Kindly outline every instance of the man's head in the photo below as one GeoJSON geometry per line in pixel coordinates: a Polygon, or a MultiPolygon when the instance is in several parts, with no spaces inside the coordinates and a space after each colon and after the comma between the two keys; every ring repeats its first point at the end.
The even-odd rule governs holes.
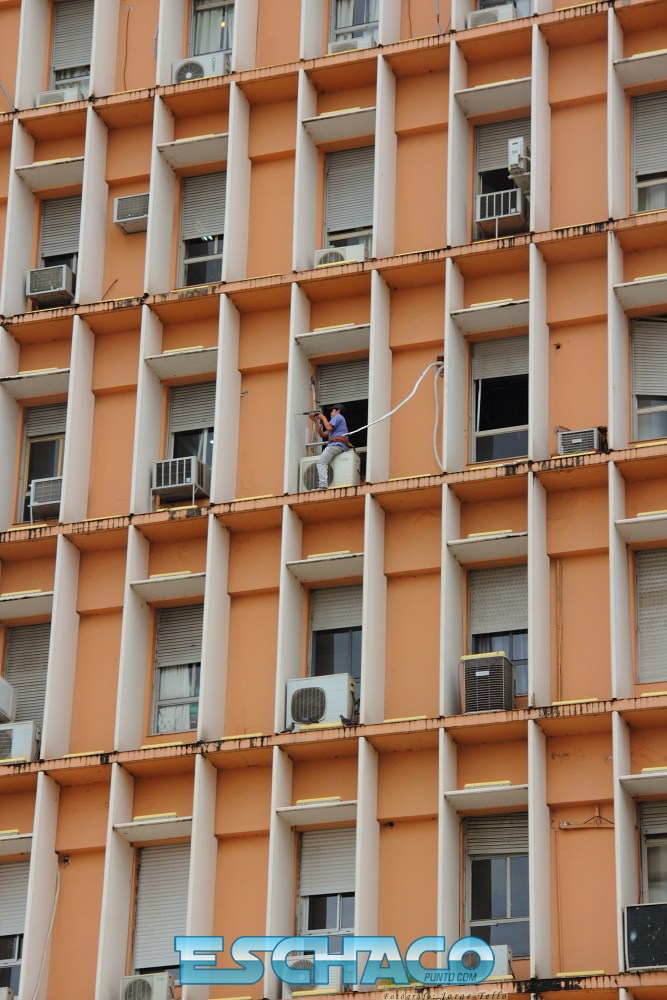
{"type": "Polygon", "coordinates": [[[337,413],[343,415],[345,411],[344,412],[344,407],[340,404],[333,404],[330,408],[330,417],[337,413]]]}

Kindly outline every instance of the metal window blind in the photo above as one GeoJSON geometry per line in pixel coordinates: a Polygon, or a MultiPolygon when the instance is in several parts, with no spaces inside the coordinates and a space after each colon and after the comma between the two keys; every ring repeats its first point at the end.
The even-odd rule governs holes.
{"type": "Polygon", "coordinates": [[[173,388],[170,393],[169,429],[171,433],[207,428],[213,426],[214,422],[216,383],[211,382],[173,388]]]}
{"type": "Polygon", "coordinates": [[[472,366],[472,379],[495,378],[528,373],[529,367],[529,345],[527,336],[522,336],[493,341],[475,343],[471,344],[472,366]]]}
{"type": "Polygon", "coordinates": [[[500,568],[473,570],[469,573],[470,627],[471,634],[497,633],[527,629],[528,625],[528,590],[526,565],[500,568]]]}
{"type": "Polygon", "coordinates": [[[17,697],[17,710],[15,722],[33,721],[41,725],[43,721],[47,676],[50,634],[50,623],[17,627],[8,629],[7,651],[5,669],[5,678],[14,687],[17,697]]]}
{"type": "Polygon", "coordinates": [[[318,370],[318,398],[323,405],[330,405],[337,402],[341,403],[368,398],[369,390],[369,363],[367,358],[353,361],[339,362],[320,366],[318,370]]]}
{"type": "Polygon", "coordinates": [[[660,834],[667,835],[667,802],[640,803],[640,824],[642,835],[653,835],[660,834]]]}
{"type": "Polygon", "coordinates": [[[355,892],[355,853],[356,829],[347,829],[308,831],[301,834],[300,885],[299,891],[301,896],[336,893],[355,892]]]}
{"type": "Polygon", "coordinates": [[[25,410],[25,425],[26,435],[30,437],[65,434],[66,425],[67,403],[38,407],[30,407],[25,410]]]}
{"type": "Polygon", "coordinates": [[[182,211],[181,238],[185,240],[223,235],[224,227],[226,192],[226,171],[201,176],[184,178],[182,186],[182,211]]]}
{"type": "Polygon", "coordinates": [[[633,392],[637,395],[667,395],[667,321],[654,319],[647,321],[635,321],[632,326],[632,354],[633,392]]]}
{"type": "Polygon", "coordinates": [[[664,652],[667,647],[667,550],[639,551],[636,558],[637,620],[638,656],[638,681],[642,683],[667,679],[667,660],[664,652]]]}
{"type": "Polygon", "coordinates": [[[72,254],[78,253],[81,209],[81,195],[71,197],[43,201],[42,208],[40,251],[42,257],[72,254]]]}
{"type": "Polygon", "coordinates": [[[522,135],[529,143],[531,135],[531,123],[530,118],[524,118],[475,127],[475,173],[491,170],[508,168],[508,141],[522,135]]]}
{"type": "Polygon", "coordinates": [[[54,17],[53,70],[57,70],[90,65],[91,58],[94,6],[94,0],[61,0],[55,4],[54,17]]]}
{"type": "Polygon", "coordinates": [[[29,861],[4,863],[0,864],[0,937],[19,934],[23,934],[24,930],[29,873],[29,861]]]}
{"type": "Polygon", "coordinates": [[[139,849],[134,946],[134,969],[175,966],[179,959],[173,949],[174,935],[185,935],[189,877],[190,844],[148,847],[139,849]]]}
{"type": "Polygon", "coordinates": [[[662,92],[635,97],[632,102],[632,126],[634,169],[635,175],[667,171],[667,92],[662,92]]]}
{"type": "Polygon", "coordinates": [[[325,588],[313,591],[311,595],[311,630],[315,631],[325,629],[355,627],[362,625],[362,610],[363,588],[360,584],[345,587],[331,588],[325,588]]]}
{"type": "Polygon", "coordinates": [[[528,849],[528,813],[517,813],[516,814],[481,817],[470,817],[465,820],[466,853],[467,857],[490,855],[505,855],[517,853],[526,853],[528,849]]]}
{"type": "Polygon", "coordinates": [[[183,607],[158,610],[156,634],[156,661],[158,666],[166,666],[201,662],[203,611],[202,604],[183,607]]]}
{"type": "Polygon", "coordinates": [[[325,218],[328,233],[369,227],[373,225],[374,158],[374,146],[328,153],[326,161],[327,176],[325,218]]]}

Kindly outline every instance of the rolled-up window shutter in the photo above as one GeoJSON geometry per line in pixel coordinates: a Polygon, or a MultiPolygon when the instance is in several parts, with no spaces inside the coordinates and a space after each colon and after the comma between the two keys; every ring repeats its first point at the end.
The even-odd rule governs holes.
{"type": "Polygon", "coordinates": [[[301,836],[301,846],[299,892],[302,897],[312,895],[355,892],[355,872],[356,830],[342,829],[304,832],[301,836]]]}
{"type": "Polygon", "coordinates": [[[647,835],[667,835],[667,802],[658,802],[644,803],[640,804],[640,825],[642,834],[647,835]]]}
{"type": "Polygon", "coordinates": [[[326,205],[325,209],[326,227],[329,234],[351,230],[371,227],[373,223],[374,157],[374,147],[365,147],[356,149],[337,151],[327,155],[326,205]]]}
{"type": "Polygon", "coordinates": [[[667,321],[654,319],[645,321],[635,321],[632,326],[632,344],[633,390],[636,396],[667,396],[667,321]]]}
{"type": "Polygon", "coordinates": [[[481,817],[470,817],[465,820],[465,839],[467,856],[506,855],[516,853],[524,853],[528,851],[528,813],[517,813],[516,814],[481,817]]]}
{"type": "Polygon", "coordinates": [[[203,605],[192,605],[186,607],[162,609],[158,611],[156,635],[156,661],[158,666],[164,666],[199,663],[201,659],[203,612],[203,605]]]}
{"type": "Polygon", "coordinates": [[[53,68],[55,70],[89,66],[91,61],[94,7],[94,0],[60,0],[55,4],[54,15],[53,68]]]}
{"type": "Polygon", "coordinates": [[[508,143],[510,139],[522,136],[530,143],[531,131],[531,125],[530,118],[525,118],[475,127],[475,168],[477,173],[490,170],[508,168],[508,143]]]}
{"type": "Polygon", "coordinates": [[[181,239],[186,240],[224,235],[224,229],[226,194],[226,171],[210,174],[185,178],[182,187],[182,214],[181,239]]]}
{"type": "Polygon", "coordinates": [[[528,590],[526,565],[491,569],[472,570],[469,575],[470,611],[470,631],[472,635],[491,633],[502,633],[527,629],[528,625],[528,590]]]}
{"type": "Polygon", "coordinates": [[[20,934],[24,933],[26,906],[29,876],[29,861],[4,863],[0,864],[0,937],[20,934]]]}
{"type": "Polygon", "coordinates": [[[667,679],[667,659],[665,653],[667,646],[667,549],[638,552],[636,556],[637,624],[638,648],[638,682],[643,683],[667,679]]]}
{"type": "Polygon", "coordinates": [[[139,850],[137,884],[134,948],[134,969],[163,968],[178,965],[179,959],[173,948],[175,935],[185,935],[188,893],[190,844],[146,847],[139,850]]]}
{"type": "Polygon", "coordinates": [[[67,403],[38,407],[30,407],[25,410],[25,430],[28,437],[46,436],[65,433],[66,425],[67,403]]]}
{"type": "Polygon", "coordinates": [[[78,254],[81,210],[81,195],[66,198],[46,200],[42,204],[40,251],[42,257],[78,254]]]}
{"type": "Polygon", "coordinates": [[[473,343],[471,348],[472,360],[472,373],[474,379],[502,377],[529,373],[529,345],[527,336],[523,336],[494,341],[473,343]]]}
{"type": "Polygon", "coordinates": [[[182,431],[201,429],[213,426],[214,420],[216,382],[208,382],[173,388],[170,393],[170,403],[169,426],[171,433],[182,431]]]}
{"type": "Polygon", "coordinates": [[[632,106],[634,175],[667,172],[667,91],[656,93],[644,95],[633,98],[632,106]]]}
{"type": "Polygon", "coordinates": [[[345,587],[331,588],[324,588],[311,592],[311,629],[314,631],[337,628],[345,628],[362,626],[362,611],[363,589],[361,585],[354,585],[345,587]]]}
{"type": "Polygon", "coordinates": [[[5,678],[16,691],[17,701],[16,722],[32,721],[41,725],[43,720],[48,664],[50,633],[50,623],[9,628],[8,633],[5,678]]]}
{"type": "Polygon", "coordinates": [[[330,405],[337,402],[343,403],[355,400],[367,399],[369,391],[369,363],[367,358],[353,361],[339,362],[320,366],[318,370],[318,398],[323,405],[330,405]]]}

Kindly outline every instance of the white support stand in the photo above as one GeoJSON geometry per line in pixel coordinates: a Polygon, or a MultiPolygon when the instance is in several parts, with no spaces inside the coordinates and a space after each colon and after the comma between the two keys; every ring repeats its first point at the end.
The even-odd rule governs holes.
{"type": "MultiPolygon", "coordinates": [[[[118,38],[118,31],[120,0],[107,0],[102,4],[95,4],[91,53],[90,96],[100,97],[114,93],[115,89],[116,61],[118,38]]],[[[104,170],[100,176],[104,178],[104,170]]]]}
{"type": "MultiPolygon", "coordinates": [[[[461,245],[469,242],[467,230],[467,213],[469,166],[468,150],[469,142],[467,118],[455,95],[457,91],[467,87],[467,65],[463,54],[456,41],[451,41],[450,48],[448,134],[447,162],[448,166],[447,205],[447,232],[446,239],[449,246],[461,245]]],[[[445,462],[447,468],[451,467],[445,462]]]]}
{"type": "Polygon", "coordinates": [[[316,116],[317,102],[316,91],[305,70],[301,69],[299,73],[296,146],[293,253],[292,269],[296,271],[310,269],[313,265],[315,246],[316,207],[317,201],[318,150],[303,124],[303,120],[316,116]]]}
{"type": "Polygon", "coordinates": [[[549,380],[549,329],[547,323],[547,283],[546,264],[538,248],[532,243],[529,249],[529,429],[528,455],[534,461],[549,458],[549,428],[548,424],[549,380]]]}
{"type": "Polygon", "coordinates": [[[87,513],[94,407],[95,399],[91,388],[94,350],[95,343],[92,331],[80,316],[74,316],[71,356],[71,366],[67,410],[60,521],[66,523],[83,520],[87,513]]]}
{"type": "Polygon", "coordinates": [[[238,448],[241,396],[241,377],[238,367],[240,316],[233,302],[225,295],[221,295],[220,304],[215,426],[211,484],[211,499],[213,503],[223,503],[232,501],[236,495],[238,448]],[[220,430],[225,427],[224,437],[220,430]]]}
{"type": "Polygon", "coordinates": [[[530,471],[528,482],[528,617],[529,624],[528,639],[528,706],[542,706],[550,704],[550,565],[547,550],[547,524],[546,493],[544,487],[535,474],[530,471]]]}
{"type": "MultiPolygon", "coordinates": [[[[217,770],[200,753],[195,760],[192,833],[191,837],[189,887],[187,906],[186,935],[211,935],[213,926],[216,882],[215,875],[217,863],[217,841],[214,833],[217,780],[217,770]]],[[[182,1000],[208,1000],[209,987],[200,985],[185,985],[183,989],[182,1000]]]]}
{"type": "Polygon", "coordinates": [[[301,634],[302,612],[304,597],[301,585],[288,567],[288,563],[301,558],[302,524],[296,513],[286,505],[283,512],[278,621],[276,687],[274,727],[276,732],[281,732],[285,726],[285,704],[287,679],[298,676],[301,659],[301,634]]]}
{"type": "Polygon", "coordinates": [[[384,718],[384,702],[387,580],[384,571],[384,537],[385,515],[378,502],[367,493],[365,511],[361,668],[361,688],[359,718],[361,725],[381,722],[384,718]]]}
{"type": "Polygon", "coordinates": [[[47,1000],[49,954],[51,945],[49,934],[52,913],[55,906],[58,880],[58,856],[55,852],[56,834],[60,788],[44,771],[37,774],[37,785],[31,859],[21,966],[20,995],[36,1000],[47,1000]],[[44,974],[40,976],[43,963],[44,974]]]}
{"type": "Polygon", "coordinates": [[[46,54],[47,39],[49,35],[52,12],[52,5],[46,0],[25,0],[21,4],[19,34],[19,48],[17,72],[15,105],[20,109],[34,108],[37,95],[43,90],[43,77],[46,54]]]}
{"type": "Polygon", "coordinates": [[[635,831],[636,819],[636,807],[634,799],[620,781],[620,776],[631,774],[630,732],[627,724],[618,712],[612,712],[612,721],[614,808],[615,870],[618,958],[618,970],[625,970],[625,948],[624,915],[625,907],[639,902],[640,875],[638,861],[637,840],[635,831]]]}
{"type": "Polygon", "coordinates": [[[530,942],[530,976],[545,978],[552,974],[551,941],[551,907],[550,812],[547,802],[546,778],[547,774],[546,738],[536,722],[528,720],[528,776],[529,878],[530,942]]]}
{"type": "Polygon", "coordinates": [[[395,225],[397,140],[395,129],[396,79],[388,62],[379,54],[377,69],[377,95],[374,176],[374,207],[372,253],[373,258],[393,256],[394,251],[395,225]]]}
{"type": "Polygon", "coordinates": [[[75,676],[79,618],[76,608],[77,604],[80,551],[62,535],[57,540],[54,582],[54,594],[52,611],[44,715],[40,756],[46,759],[58,759],[68,752],[75,676]]]}
{"type": "Polygon", "coordinates": [[[206,586],[204,604],[200,695],[199,702],[198,739],[205,741],[217,740],[224,734],[230,601],[227,588],[229,561],[229,531],[211,514],[208,525],[206,572],[206,586]]]}
{"type": "Polygon", "coordinates": [[[607,150],[608,212],[611,219],[624,218],[627,214],[626,192],[627,188],[626,147],[626,97],[623,86],[615,67],[615,61],[623,58],[623,32],[614,8],[610,7],[608,11],[608,25],[607,114],[607,150]]]}
{"type": "Polygon", "coordinates": [[[305,447],[308,435],[309,419],[302,415],[314,407],[310,388],[311,368],[308,358],[296,339],[300,335],[308,332],[310,327],[310,302],[305,292],[297,283],[293,283],[291,289],[290,331],[289,342],[289,358],[287,372],[286,439],[284,477],[284,489],[286,493],[293,494],[299,491],[300,458],[310,455],[317,455],[317,450],[307,451],[305,447]]]}
{"type": "MultiPolygon", "coordinates": [[[[369,367],[369,396],[368,419],[369,424],[391,410],[391,377],[392,355],[389,345],[390,305],[390,290],[379,272],[374,270],[371,274],[371,301],[369,367]]],[[[366,480],[373,483],[386,481],[389,477],[389,454],[391,417],[369,428],[368,433],[366,480]]]]}
{"type": "Polygon", "coordinates": [[[378,753],[367,739],[360,738],[359,743],[357,806],[357,820],[355,866],[355,935],[376,935],[378,930],[379,854],[379,828],[377,813],[378,753]]]}
{"type": "Polygon", "coordinates": [[[255,68],[256,58],[256,44],[258,28],[258,0],[243,0],[244,2],[235,4],[234,39],[231,66],[233,72],[239,72],[255,68]]]}
{"type": "Polygon", "coordinates": [[[159,150],[158,145],[174,141],[174,119],[172,113],[161,98],[156,98],[154,109],[153,132],[153,143],[150,175],[151,179],[146,240],[146,258],[144,284],[145,291],[150,294],[160,293],[169,289],[171,285],[171,265],[174,204],[176,189],[176,180],[173,170],[159,150]]]}
{"type": "Polygon", "coordinates": [[[129,526],[124,595],[124,610],[121,634],[114,747],[119,750],[135,749],[141,745],[142,735],[145,679],[148,651],[148,636],[150,616],[150,609],[144,598],[131,585],[132,581],[146,579],[148,574],[149,542],[136,527],[129,526]]]}
{"type": "MultiPolygon", "coordinates": [[[[225,205],[225,227],[224,252],[222,264],[222,281],[227,282],[240,280],[246,277],[250,197],[251,163],[248,154],[249,122],[249,101],[236,83],[231,83],[229,121],[229,146],[226,178],[227,194],[225,205]]],[[[240,4],[239,20],[242,20],[242,13],[247,5],[240,4]]]]}
{"type": "Polygon", "coordinates": [[[172,63],[188,54],[183,46],[184,28],[190,5],[188,0],[160,0],[159,13],[159,30],[157,34],[157,51],[156,84],[161,85],[172,84],[172,63]]]}
{"type": "Polygon", "coordinates": [[[551,110],[548,91],[549,51],[545,37],[538,24],[533,24],[532,31],[531,125],[530,214],[530,232],[542,232],[550,229],[550,210],[551,188],[550,174],[551,164],[551,110]]]}
{"type": "MultiPolygon", "coordinates": [[[[99,301],[103,295],[104,251],[104,240],[100,239],[100,234],[105,232],[107,222],[108,185],[105,179],[107,154],[107,128],[93,107],[89,107],[87,113],[84,158],[84,174],[82,188],[81,225],[76,281],[75,303],[83,304],[99,301]]],[[[114,33],[110,37],[116,38],[115,24],[114,33]]]]}
{"type": "Polygon", "coordinates": [[[627,551],[627,546],[614,522],[625,517],[625,483],[619,468],[611,461],[608,465],[609,473],[609,560],[612,692],[612,698],[623,698],[632,697],[634,690],[632,671],[632,658],[630,624],[630,584],[627,551]]]}
{"type": "Polygon", "coordinates": [[[32,162],[34,157],[34,140],[16,118],[13,124],[12,147],[10,159],[2,286],[0,290],[0,315],[9,316],[24,312],[26,308],[25,284],[27,272],[32,265],[33,243],[35,216],[35,200],[32,193],[17,172],[16,168],[32,162]]]}
{"type": "Polygon", "coordinates": [[[452,471],[462,470],[466,464],[466,388],[468,381],[467,350],[466,340],[453,318],[452,313],[463,308],[464,298],[464,282],[459,268],[452,259],[448,258],[446,262],[445,301],[445,327],[444,348],[445,368],[444,372],[443,435],[443,461],[445,469],[452,471]]]}
{"type": "Polygon", "coordinates": [[[163,386],[156,372],[146,363],[145,359],[161,353],[162,337],[162,325],[157,315],[145,304],[142,308],[138,377],[130,506],[131,513],[151,511],[152,499],[150,490],[151,478],[151,465],[160,457],[162,442],[163,386]]]}
{"type": "Polygon", "coordinates": [[[610,232],[607,237],[608,243],[608,338],[607,342],[608,364],[608,446],[614,450],[627,448],[629,438],[627,393],[630,377],[630,367],[628,353],[628,321],[614,286],[623,283],[623,252],[617,237],[614,233],[610,232]]]}
{"type": "MultiPolygon", "coordinates": [[[[288,755],[278,747],[274,747],[273,754],[270,829],[269,844],[266,935],[284,936],[287,929],[294,925],[294,837],[291,826],[278,814],[277,809],[291,805],[292,773],[292,762],[288,755]]],[[[274,1000],[281,995],[281,986],[269,965],[266,970],[263,986],[263,996],[269,1000],[274,1000]]]]}
{"type": "MultiPolygon", "coordinates": [[[[461,700],[459,688],[459,661],[463,651],[462,618],[463,614],[462,597],[462,569],[447,543],[460,537],[460,502],[449,486],[443,487],[442,512],[442,557],[440,647],[440,716],[456,715],[461,713],[461,700]]],[[[449,784],[452,789],[456,784],[449,784]]]]}

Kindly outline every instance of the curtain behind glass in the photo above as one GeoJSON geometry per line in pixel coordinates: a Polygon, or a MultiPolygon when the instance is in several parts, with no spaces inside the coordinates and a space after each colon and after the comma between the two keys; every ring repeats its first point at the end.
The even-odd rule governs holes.
{"type": "Polygon", "coordinates": [[[197,55],[224,50],[231,50],[233,37],[234,5],[195,11],[194,26],[193,55],[197,55]],[[224,28],[220,25],[224,21],[224,28]]]}

